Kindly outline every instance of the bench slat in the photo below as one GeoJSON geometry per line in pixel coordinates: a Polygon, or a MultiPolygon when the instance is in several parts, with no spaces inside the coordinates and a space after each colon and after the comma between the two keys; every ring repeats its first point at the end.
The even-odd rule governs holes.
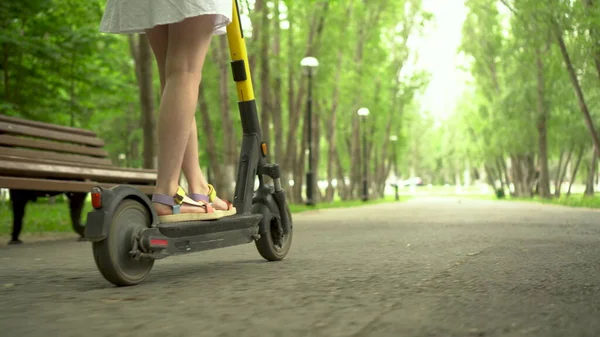
{"type": "MultiPolygon", "coordinates": [[[[34,163],[56,165],[65,165],[65,161],[60,161],[48,159],[35,158],[4,155],[0,154],[0,160],[11,161],[23,162],[28,163],[34,163]]],[[[114,169],[122,171],[134,172],[139,173],[151,173],[156,174],[158,170],[133,168],[121,167],[115,166],[111,164],[102,165],[98,164],[89,164],[77,162],[76,165],[77,167],[100,168],[105,168],[114,169]]]]}
{"type": "Polygon", "coordinates": [[[21,135],[30,136],[38,138],[43,138],[82,144],[99,147],[104,146],[104,141],[98,138],[57,131],[44,129],[42,128],[16,124],[0,121],[0,133],[6,133],[16,135],[21,135]]]}
{"type": "MultiPolygon", "coordinates": [[[[86,181],[87,182],[61,180],[41,179],[20,178],[14,177],[6,177],[0,176],[0,187],[11,189],[19,189],[54,192],[90,192],[93,187],[98,186],[106,188],[111,188],[117,184],[96,182],[86,181]]],[[[154,186],[129,184],[138,189],[143,193],[150,196],[154,190],[154,186]]]]}
{"type": "Polygon", "coordinates": [[[75,164],[80,163],[103,165],[111,165],[112,163],[109,158],[99,158],[89,157],[78,155],[74,155],[41,151],[35,150],[12,148],[0,147],[0,155],[30,158],[48,159],[63,162],[70,162],[75,164]]]}
{"type": "Polygon", "coordinates": [[[96,133],[90,130],[59,125],[44,122],[29,120],[21,118],[3,115],[0,115],[0,121],[29,126],[38,127],[45,129],[59,131],[73,134],[77,134],[85,136],[96,137],[96,133]]]}
{"type": "Polygon", "coordinates": [[[102,148],[90,147],[72,144],[55,142],[46,140],[34,139],[19,137],[5,134],[0,136],[0,144],[4,145],[24,147],[37,149],[41,149],[74,154],[80,154],[98,157],[108,157],[108,152],[102,148]]]}
{"type": "Polygon", "coordinates": [[[133,182],[154,183],[156,179],[156,174],[152,173],[133,172],[129,171],[123,171],[116,169],[111,169],[107,167],[103,168],[77,167],[61,165],[19,162],[0,160],[0,172],[4,175],[21,176],[49,177],[79,179],[92,179],[97,181],[121,183],[126,182],[133,182]]]}

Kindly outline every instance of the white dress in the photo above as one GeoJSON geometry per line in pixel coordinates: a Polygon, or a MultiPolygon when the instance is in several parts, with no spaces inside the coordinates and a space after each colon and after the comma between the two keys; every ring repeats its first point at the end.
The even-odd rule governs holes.
{"type": "Polygon", "coordinates": [[[214,15],[215,19],[215,26],[214,35],[220,35],[226,33],[226,26],[231,23],[233,11],[233,0],[107,0],[105,11],[100,26],[100,32],[123,34],[144,33],[144,30],[159,25],[180,22],[187,18],[202,15],[214,15]]]}

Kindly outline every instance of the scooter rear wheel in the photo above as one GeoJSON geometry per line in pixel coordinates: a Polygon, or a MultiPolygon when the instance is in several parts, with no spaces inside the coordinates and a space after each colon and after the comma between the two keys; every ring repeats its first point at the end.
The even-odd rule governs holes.
{"type": "MultiPolygon", "coordinates": [[[[284,259],[287,255],[291,247],[293,235],[293,225],[290,229],[288,233],[284,235],[281,231],[281,226],[278,219],[274,214],[266,233],[261,236],[259,240],[255,241],[255,244],[260,255],[268,261],[279,261],[284,259]]],[[[290,223],[293,223],[291,212],[288,206],[286,204],[286,209],[289,216],[290,223]]]]}
{"type": "Polygon", "coordinates": [[[139,232],[148,227],[151,223],[151,215],[146,207],[139,202],[131,199],[126,199],[119,204],[113,216],[106,239],[99,242],[94,242],[92,247],[94,259],[101,274],[110,282],[118,286],[128,286],[137,284],[147,277],[153,267],[154,259],[143,258],[136,260],[129,253],[133,247],[135,239],[139,232]]]}

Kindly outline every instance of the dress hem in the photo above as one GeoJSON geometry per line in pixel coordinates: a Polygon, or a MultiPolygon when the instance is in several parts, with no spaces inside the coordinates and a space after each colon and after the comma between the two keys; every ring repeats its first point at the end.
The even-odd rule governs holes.
{"type": "Polygon", "coordinates": [[[171,20],[159,21],[150,26],[145,27],[141,26],[133,28],[125,29],[116,29],[113,24],[101,25],[99,31],[103,33],[120,34],[145,34],[146,29],[150,29],[160,25],[163,25],[181,22],[186,19],[193,17],[201,16],[206,15],[215,15],[219,16],[224,19],[225,19],[223,23],[216,24],[213,31],[215,35],[222,35],[226,33],[222,28],[227,27],[232,21],[232,19],[221,13],[211,12],[198,12],[185,15],[181,16],[175,20],[171,20]]]}

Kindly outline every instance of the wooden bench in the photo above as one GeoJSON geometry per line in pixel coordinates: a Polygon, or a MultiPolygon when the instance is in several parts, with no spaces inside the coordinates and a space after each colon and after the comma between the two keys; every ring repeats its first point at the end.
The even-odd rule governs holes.
{"type": "Polygon", "coordinates": [[[27,202],[36,200],[42,196],[53,196],[65,193],[69,200],[70,215],[73,229],[83,238],[84,226],[81,222],[81,214],[87,195],[94,186],[110,187],[119,184],[128,184],[136,187],[148,195],[152,194],[156,178],[156,171],[121,168],[114,165],[103,147],[105,143],[93,131],[62,126],[0,115],[0,188],[9,188],[13,214],[13,226],[11,243],[20,243],[19,237],[27,202]]]}

